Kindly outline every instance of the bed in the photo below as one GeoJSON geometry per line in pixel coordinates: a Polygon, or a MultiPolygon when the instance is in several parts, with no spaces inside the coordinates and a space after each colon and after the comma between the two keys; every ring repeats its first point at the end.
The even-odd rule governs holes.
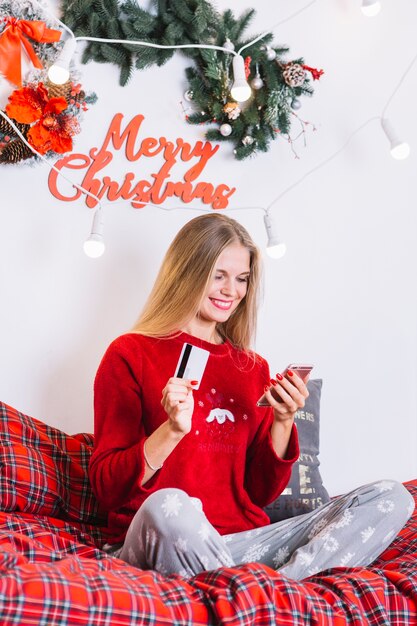
{"type": "MultiPolygon", "coordinates": [[[[99,509],[88,483],[87,469],[94,438],[89,434],[69,435],[0,402],[0,624],[125,626],[135,624],[164,625],[295,625],[354,625],[397,626],[417,623],[417,513],[413,515],[400,534],[382,555],[367,568],[334,568],[296,583],[265,566],[254,563],[202,573],[190,579],[173,576],[165,577],[153,571],[142,571],[108,555],[101,549],[106,540],[106,517],[99,509]]],[[[417,480],[405,483],[409,491],[417,498],[417,480]]]]}

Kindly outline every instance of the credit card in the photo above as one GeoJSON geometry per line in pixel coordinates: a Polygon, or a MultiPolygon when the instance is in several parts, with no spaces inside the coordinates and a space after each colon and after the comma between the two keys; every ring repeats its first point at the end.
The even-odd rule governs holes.
{"type": "Polygon", "coordinates": [[[209,351],[200,348],[188,343],[184,343],[178,362],[174,376],[180,378],[185,378],[191,380],[197,380],[198,384],[192,387],[194,389],[198,389],[200,385],[210,353],[209,351]]]}

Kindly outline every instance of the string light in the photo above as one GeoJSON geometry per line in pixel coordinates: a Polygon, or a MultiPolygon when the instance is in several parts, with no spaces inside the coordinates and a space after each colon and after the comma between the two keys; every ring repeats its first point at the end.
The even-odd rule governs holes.
{"type": "Polygon", "coordinates": [[[209,49],[221,51],[231,55],[238,56],[234,49],[210,44],[188,44],[168,45],[158,44],[136,40],[100,38],[87,36],[76,36],[72,34],[71,39],[66,42],[62,51],[63,59],[60,54],[56,61],[51,67],[52,73],[51,81],[55,82],[53,78],[57,73],[59,78],[62,74],[62,70],[68,67],[71,60],[75,52],[77,43],[81,41],[86,41],[100,43],[112,43],[116,44],[127,43],[131,45],[136,45],[146,47],[169,50],[170,49],[209,49]],[[72,41],[71,46],[68,42],[72,41]],[[65,49],[68,43],[68,47],[65,49]]]}
{"type": "Polygon", "coordinates": [[[267,234],[267,254],[272,258],[276,259],[280,258],[285,255],[286,249],[286,244],[279,239],[276,233],[275,226],[271,216],[267,210],[264,216],[264,221],[267,234]]]}
{"type": "Polygon", "coordinates": [[[85,242],[83,247],[85,254],[91,258],[98,258],[103,255],[105,249],[105,245],[103,237],[104,223],[102,211],[102,207],[99,207],[94,214],[91,232],[89,236],[85,242]]]}
{"type": "Polygon", "coordinates": [[[67,82],[70,76],[70,71],[69,69],[71,61],[75,52],[77,43],[75,38],[71,36],[65,43],[60,53],[57,58],[48,70],[48,77],[51,82],[55,84],[61,85],[67,82]]]}
{"type": "Polygon", "coordinates": [[[243,102],[249,99],[252,93],[251,87],[249,85],[246,79],[244,61],[243,57],[240,55],[235,55],[233,59],[233,67],[234,81],[231,90],[231,97],[238,102],[243,102]]]}
{"type": "Polygon", "coordinates": [[[381,9],[381,5],[379,1],[380,0],[362,0],[362,4],[361,9],[363,14],[369,17],[371,17],[375,16],[379,13],[381,9]]]}
{"type": "MultiPolygon", "coordinates": [[[[269,30],[244,46],[236,53],[232,46],[225,47],[206,44],[187,44],[172,46],[168,46],[138,41],[109,39],[90,37],[75,37],[74,33],[68,27],[36,0],[32,1],[52,16],[70,35],[60,55],[48,72],[51,81],[61,85],[68,80],[69,75],[63,80],[63,78],[75,51],[77,41],[89,41],[105,43],[126,43],[164,49],[198,48],[215,49],[234,55],[233,64],[235,82],[247,92],[251,91],[244,72],[244,63],[241,52],[267,35],[278,25],[288,21],[314,4],[318,0],[313,0],[294,14],[272,26],[269,30]],[[241,81],[242,63],[245,86],[241,81]]],[[[238,207],[230,210],[242,210],[248,208],[256,208],[265,211],[264,220],[267,236],[267,254],[274,258],[281,258],[286,250],[286,245],[278,239],[269,209],[287,193],[303,182],[306,178],[338,156],[346,147],[355,135],[371,122],[378,119],[390,143],[392,156],[397,159],[404,159],[409,155],[410,151],[408,144],[398,139],[389,120],[385,116],[386,110],[417,59],[416,54],[402,76],[399,82],[389,98],[381,116],[370,118],[354,131],[350,135],[344,145],[334,153],[307,172],[297,181],[282,192],[270,203],[266,209],[262,207],[238,207]]],[[[4,112],[0,110],[0,116],[7,120],[16,133],[26,145],[52,169],[83,193],[93,198],[99,204],[94,216],[90,234],[84,244],[84,250],[87,255],[94,258],[101,256],[105,249],[103,237],[103,230],[104,226],[101,202],[99,198],[81,186],[75,183],[54,166],[29,143],[14,123],[4,112]]],[[[367,15],[376,15],[381,7],[379,2],[374,0],[362,0],[362,11],[367,15]]],[[[150,203],[145,204],[166,210],[174,210],[150,203]]],[[[175,207],[192,211],[192,207],[175,207]]]]}
{"type": "Polygon", "coordinates": [[[73,36],[67,40],[61,52],[55,61],[48,70],[48,78],[55,84],[63,84],[68,81],[70,74],[69,69],[72,58],[75,52],[78,41],[88,41],[102,43],[127,43],[140,46],[162,49],[185,49],[190,48],[211,49],[221,51],[234,56],[233,61],[233,69],[234,81],[231,90],[231,97],[238,102],[243,102],[249,99],[252,93],[251,88],[246,79],[244,63],[243,57],[235,52],[234,48],[207,44],[193,44],[167,45],[157,44],[135,40],[113,39],[100,38],[85,36],[77,37],[73,36]]]}
{"type": "Polygon", "coordinates": [[[381,120],[381,125],[384,132],[387,138],[390,143],[390,150],[392,157],[398,160],[402,160],[407,158],[410,153],[410,148],[408,144],[399,139],[389,119],[382,117],[381,120]]]}
{"type": "Polygon", "coordinates": [[[32,151],[36,155],[47,164],[49,168],[55,171],[60,176],[84,194],[94,199],[98,204],[98,208],[94,217],[91,232],[84,245],[84,250],[87,255],[93,257],[101,256],[104,251],[104,242],[102,236],[103,223],[101,213],[101,201],[96,195],[74,182],[62,172],[63,171],[49,162],[47,158],[36,150],[33,145],[30,144],[10,117],[0,109],[0,116],[4,118],[13,129],[15,133],[32,151]],[[87,241],[96,242],[95,249],[99,251],[99,236],[102,242],[100,254],[88,254],[94,248],[94,244],[90,245],[87,245],[87,241]],[[100,212],[100,218],[95,215],[100,212]]]}

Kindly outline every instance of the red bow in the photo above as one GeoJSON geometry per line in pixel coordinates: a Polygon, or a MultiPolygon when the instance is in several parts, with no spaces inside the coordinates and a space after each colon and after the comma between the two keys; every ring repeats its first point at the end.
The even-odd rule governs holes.
{"type": "Polygon", "coordinates": [[[59,41],[62,33],[58,30],[47,28],[44,22],[38,20],[34,21],[22,20],[12,17],[7,17],[5,20],[7,25],[0,36],[0,71],[5,77],[9,81],[19,86],[22,86],[21,69],[21,47],[24,47],[33,65],[39,69],[44,68],[28,39],[28,37],[40,43],[50,43],[59,41]]]}
{"type": "Polygon", "coordinates": [[[306,65],[302,65],[303,69],[304,69],[310,72],[312,76],[313,80],[318,80],[324,74],[324,70],[321,69],[319,70],[315,68],[310,67],[306,65]]]}

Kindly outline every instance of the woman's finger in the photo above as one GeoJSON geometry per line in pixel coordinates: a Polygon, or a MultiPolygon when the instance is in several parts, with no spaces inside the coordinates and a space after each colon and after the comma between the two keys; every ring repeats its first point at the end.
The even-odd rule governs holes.
{"type": "Polygon", "coordinates": [[[306,398],[309,394],[308,390],[303,380],[295,373],[290,370],[288,370],[286,377],[281,374],[276,374],[277,383],[280,384],[291,397],[296,398],[298,394],[294,392],[300,393],[302,397],[306,398]]]}
{"type": "Polygon", "coordinates": [[[288,381],[286,382],[282,379],[277,381],[271,378],[269,389],[265,393],[271,406],[280,413],[295,412],[305,404],[305,397],[297,388],[297,387],[288,381]],[[274,394],[280,398],[280,400],[274,398],[274,394]],[[273,389],[274,393],[270,390],[273,389]]]}

